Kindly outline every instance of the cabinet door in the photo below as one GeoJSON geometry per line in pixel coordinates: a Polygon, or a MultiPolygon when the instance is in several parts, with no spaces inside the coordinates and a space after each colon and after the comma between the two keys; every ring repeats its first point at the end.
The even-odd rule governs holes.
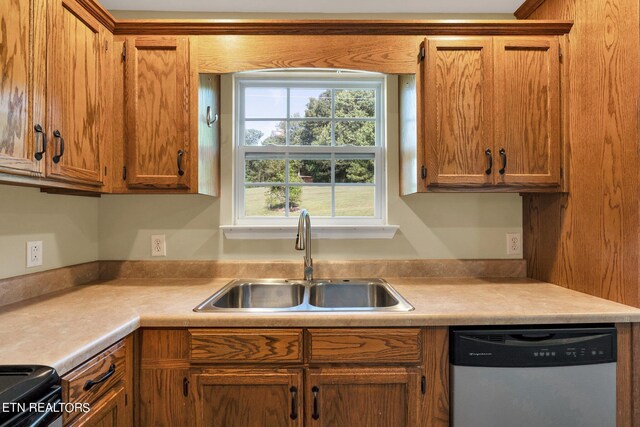
{"type": "Polygon", "coordinates": [[[192,376],[192,381],[196,388],[194,397],[195,405],[196,426],[209,427],[289,427],[302,425],[302,387],[302,369],[248,370],[225,369],[198,373],[192,376]]]}
{"type": "Polygon", "coordinates": [[[492,183],[492,175],[489,164],[493,149],[492,108],[492,39],[487,37],[458,37],[454,38],[429,38],[425,41],[426,51],[425,93],[426,157],[428,186],[480,186],[492,183]]]}
{"type": "Polygon", "coordinates": [[[0,4],[0,20],[2,24],[0,39],[0,173],[36,176],[44,174],[43,149],[45,126],[45,46],[47,5],[45,0],[3,0],[0,4]]]}
{"type": "Polygon", "coordinates": [[[47,96],[49,101],[49,129],[48,165],[47,176],[57,179],[93,185],[101,185],[103,176],[101,168],[99,131],[99,103],[101,76],[100,70],[101,40],[99,23],[74,0],[57,0],[52,3],[52,10],[49,27],[48,82],[47,96]]]}
{"type": "Polygon", "coordinates": [[[560,184],[560,158],[561,146],[559,60],[558,37],[497,37],[494,43],[496,146],[496,175],[498,183],[505,184],[535,186],[554,186],[560,184]]]}
{"type": "Polygon", "coordinates": [[[126,43],[126,143],[127,183],[129,187],[185,188],[189,186],[190,169],[189,148],[189,67],[186,37],[137,37],[128,39],[126,43]]]}
{"type": "Polygon", "coordinates": [[[131,423],[127,416],[126,401],[126,389],[120,384],[110,390],[95,403],[91,405],[91,411],[74,421],[70,426],[77,427],[130,427],[131,423]]]}
{"type": "Polygon", "coordinates": [[[403,368],[383,367],[385,368],[348,369],[344,368],[310,369],[307,373],[305,384],[306,418],[308,426],[344,427],[410,427],[423,425],[420,414],[421,396],[421,371],[417,368],[403,368]]]}

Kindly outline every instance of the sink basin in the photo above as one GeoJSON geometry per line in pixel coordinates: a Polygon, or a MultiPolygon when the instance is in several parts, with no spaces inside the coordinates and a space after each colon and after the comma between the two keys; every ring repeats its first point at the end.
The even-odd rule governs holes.
{"type": "Polygon", "coordinates": [[[399,302],[384,285],[373,283],[319,283],[313,285],[310,289],[310,293],[309,304],[319,307],[330,308],[350,307],[357,308],[374,308],[391,307],[397,305],[399,302]]]}
{"type": "Polygon", "coordinates": [[[310,312],[325,311],[396,311],[410,311],[414,308],[390,285],[382,279],[329,279],[305,281],[301,280],[239,279],[231,282],[217,292],[194,309],[197,312],[215,312],[220,311],[243,312],[271,312],[294,311],[310,312]]]}
{"type": "Polygon", "coordinates": [[[278,310],[291,308],[302,304],[305,292],[305,285],[300,283],[291,283],[288,281],[246,281],[232,282],[220,291],[197,307],[195,311],[207,311],[211,309],[252,309],[269,310],[274,309],[278,310]]]}

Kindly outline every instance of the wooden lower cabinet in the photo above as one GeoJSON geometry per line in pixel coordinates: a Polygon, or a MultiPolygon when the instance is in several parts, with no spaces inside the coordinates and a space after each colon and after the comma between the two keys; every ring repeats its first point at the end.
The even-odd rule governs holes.
{"type": "Polygon", "coordinates": [[[104,427],[128,427],[133,426],[133,400],[129,397],[132,393],[133,387],[133,337],[129,336],[101,352],[63,376],[61,380],[63,401],[68,404],[89,404],[91,409],[87,412],[64,412],[63,417],[63,426],[104,427]]]}
{"type": "Polygon", "coordinates": [[[242,427],[246,426],[267,427],[287,427],[302,426],[302,369],[252,369],[246,370],[228,369],[201,370],[191,375],[191,383],[193,384],[195,421],[193,425],[200,427],[242,427]]]}
{"type": "Polygon", "coordinates": [[[305,391],[306,406],[305,416],[307,426],[356,427],[410,427],[422,425],[420,411],[422,398],[421,385],[422,371],[416,368],[379,367],[381,368],[333,368],[309,369],[306,374],[305,391]]]}
{"type": "Polygon", "coordinates": [[[85,415],[68,425],[74,427],[119,427],[132,426],[128,417],[129,412],[127,408],[126,395],[126,388],[121,384],[120,386],[112,389],[105,394],[99,401],[92,405],[91,410],[85,415]]]}
{"type": "Polygon", "coordinates": [[[252,427],[378,427],[445,427],[449,425],[448,380],[448,329],[444,327],[428,328],[275,328],[215,329],[203,328],[181,329],[144,329],[140,332],[139,359],[140,364],[137,426],[252,427]],[[263,355],[246,358],[247,354],[263,355]]]}

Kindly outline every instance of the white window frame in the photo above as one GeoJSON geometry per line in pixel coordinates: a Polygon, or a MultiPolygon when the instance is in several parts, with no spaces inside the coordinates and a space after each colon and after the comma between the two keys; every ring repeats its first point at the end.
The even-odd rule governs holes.
{"type": "MultiPolygon", "coordinates": [[[[285,178],[288,182],[288,154],[331,154],[333,160],[339,155],[373,154],[375,159],[374,186],[374,217],[312,217],[314,226],[318,225],[320,229],[329,232],[332,238],[339,238],[340,229],[350,234],[361,226],[373,233],[372,237],[382,232],[388,234],[397,230],[396,226],[387,227],[386,146],[385,142],[386,134],[385,126],[386,114],[386,76],[376,73],[341,71],[280,71],[269,71],[238,73],[234,75],[235,102],[234,139],[233,148],[234,226],[223,227],[227,236],[231,234],[254,233],[261,230],[272,239],[278,230],[287,231],[297,223],[297,215],[286,217],[248,217],[244,216],[245,158],[246,153],[285,154],[285,178]],[[375,147],[310,146],[243,146],[244,124],[244,91],[246,87],[269,86],[284,85],[289,88],[316,88],[324,86],[339,89],[376,88],[376,120],[375,147]]],[[[343,119],[331,117],[332,126],[339,120],[358,121],[358,119],[343,119]]],[[[332,183],[325,185],[334,188],[345,184],[335,183],[332,176],[332,183]]],[[[290,98],[287,96],[287,116],[290,115],[290,98]]],[[[281,121],[281,118],[262,118],[263,121],[281,121]]],[[[332,117],[334,106],[332,102],[332,117]]],[[[336,203],[333,196],[332,203],[336,203]]]]}

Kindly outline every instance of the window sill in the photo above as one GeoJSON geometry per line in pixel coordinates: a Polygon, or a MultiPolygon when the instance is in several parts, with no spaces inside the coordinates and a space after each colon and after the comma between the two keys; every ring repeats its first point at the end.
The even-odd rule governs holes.
{"type": "MultiPolygon", "coordinates": [[[[390,239],[394,237],[400,226],[394,225],[316,225],[311,227],[313,239],[390,239]]],[[[220,226],[226,238],[233,240],[263,240],[286,239],[295,239],[297,231],[297,226],[251,225],[236,225],[232,226],[220,226]]]]}

